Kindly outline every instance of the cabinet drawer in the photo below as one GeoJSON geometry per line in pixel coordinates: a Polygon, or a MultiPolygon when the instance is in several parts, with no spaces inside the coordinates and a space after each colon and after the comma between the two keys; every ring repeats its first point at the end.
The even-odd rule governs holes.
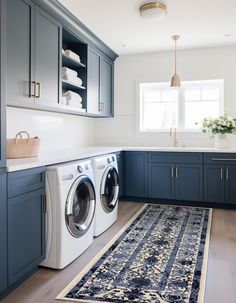
{"type": "Polygon", "coordinates": [[[45,169],[44,167],[40,167],[40,168],[24,170],[10,173],[8,173],[8,198],[10,198],[29,192],[45,187],[45,169]]]}
{"type": "Polygon", "coordinates": [[[175,162],[176,163],[190,163],[201,164],[203,161],[203,154],[201,153],[191,153],[183,152],[185,153],[177,152],[149,152],[148,155],[148,161],[151,162],[162,162],[171,163],[175,162]]]}
{"type": "Polygon", "coordinates": [[[225,165],[223,164],[230,165],[235,164],[236,166],[236,154],[234,153],[208,153],[204,154],[204,163],[207,164],[216,164],[225,165]]]}

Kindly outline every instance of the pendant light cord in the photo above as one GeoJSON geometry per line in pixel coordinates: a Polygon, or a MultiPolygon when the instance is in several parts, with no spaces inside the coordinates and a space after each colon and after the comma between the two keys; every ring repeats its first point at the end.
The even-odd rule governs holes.
{"type": "Polygon", "coordinates": [[[176,61],[177,57],[177,53],[176,55],[177,51],[176,44],[176,38],[175,41],[175,73],[176,75],[177,65],[176,61]]]}

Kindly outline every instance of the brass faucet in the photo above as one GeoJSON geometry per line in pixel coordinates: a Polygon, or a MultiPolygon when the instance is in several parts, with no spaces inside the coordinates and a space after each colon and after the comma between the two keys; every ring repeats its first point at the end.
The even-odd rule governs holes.
{"type": "Polygon", "coordinates": [[[174,141],[173,139],[174,147],[177,147],[178,142],[176,137],[176,133],[177,131],[175,127],[171,127],[170,130],[170,137],[172,137],[173,135],[174,141]]]}

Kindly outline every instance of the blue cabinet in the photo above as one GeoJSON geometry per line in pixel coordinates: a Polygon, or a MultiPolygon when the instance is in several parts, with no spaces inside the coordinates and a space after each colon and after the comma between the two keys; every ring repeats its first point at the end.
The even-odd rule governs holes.
{"type": "Polygon", "coordinates": [[[176,164],[175,167],[175,194],[174,198],[177,200],[200,201],[204,200],[203,199],[203,166],[200,164],[176,164]]]}
{"type": "Polygon", "coordinates": [[[60,91],[60,77],[60,58],[61,54],[60,49],[60,40],[61,26],[51,17],[29,0],[7,0],[7,7],[7,79],[8,83],[7,90],[8,101],[10,105],[28,106],[26,104],[54,105],[59,103],[60,91]]]}
{"type": "Polygon", "coordinates": [[[4,173],[0,173],[0,298],[2,293],[6,290],[7,286],[7,218],[6,197],[6,174],[4,173]]]}
{"type": "Polygon", "coordinates": [[[174,185],[173,168],[171,164],[165,163],[149,163],[148,166],[148,196],[151,198],[173,199],[174,199],[174,185]]]}
{"type": "Polygon", "coordinates": [[[172,199],[179,200],[202,201],[203,197],[203,166],[202,164],[203,158],[201,153],[173,153],[165,152],[150,152],[148,155],[148,197],[153,198],[172,199]]]}
{"type": "Polygon", "coordinates": [[[225,185],[224,176],[224,166],[222,165],[205,165],[204,168],[204,200],[205,202],[224,203],[224,183],[225,185]]]}
{"type": "Polygon", "coordinates": [[[46,203],[45,198],[44,168],[38,168],[9,173],[8,176],[8,203],[7,201],[8,214],[8,287],[13,287],[36,270],[38,265],[45,257],[45,207],[46,203]]]}
{"type": "Polygon", "coordinates": [[[88,86],[87,107],[87,111],[89,114],[93,114],[108,117],[113,115],[113,62],[103,56],[93,48],[89,47],[88,50],[88,86]]]}
{"type": "Polygon", "coordinates": [[[125,167],[124,171],[125,177],[125,194],[126,196],[135,197],[147,197],[147,153],[145,152],[125,152],[125,167]]]}

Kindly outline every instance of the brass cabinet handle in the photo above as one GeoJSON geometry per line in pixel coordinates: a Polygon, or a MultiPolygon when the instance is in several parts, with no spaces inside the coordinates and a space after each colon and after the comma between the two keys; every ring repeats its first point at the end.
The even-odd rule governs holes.
{"type": "Polygon", "coordinates": [[[174,178],[174,167],[172,165],[171,170],[171,178],[174,178]]]}
{"type": "Polygon", "coordinates": [[[33,94],[30,94],[30,97],[40,98],[40,93],[41,89],[40,82],[38,81],[32,81],[31,83],[33,84],[34,90],[33,94]]]}
{"type": "Polygon", "coordinates": [[[30,93],[30,97],[35,97],[35,81],[31,81],[30,93]],[[32,86],[33,84],[33,88],[32,90],[32,86]],[[33,90],[33,94],[32,92],[33,90]]]}
{"type": "Polygon", "coordinates": [[[40,82],[39,81],[35,81],[35,98],[40,98],[41,88],[40,82]]]}
{"type": "Polygon", "coordinates": [[[223,169],[221,167],[220,172],[220,179],[223,180],[223,169]]]}
{"type": "Polygon", "coordinates": [[[102,112],[104,111],[104,104],[105,103],[101,102],[99,104],[99,111],[102,112]]]}
{"type": "Polygon", "coordinates": [[[227,167],[226,172],[226,180],[229,180],[229,169],[227,167]]]}
{"type": "Polygon", "coordinates": [[[178,178],[179,177],[178,168],[177,166],[176,168],[176,178],[178,178]]]}

